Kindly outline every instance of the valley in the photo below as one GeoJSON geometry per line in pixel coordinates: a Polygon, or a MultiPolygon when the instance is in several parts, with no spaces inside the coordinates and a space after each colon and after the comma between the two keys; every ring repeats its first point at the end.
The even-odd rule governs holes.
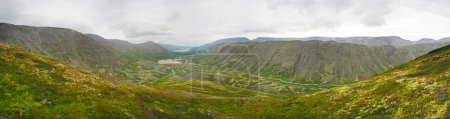
{"type": "Polygon", "coordinates": [[[162,45],[152,42],[146,42],[137,44],[115,39],[107,39],[95,34],[85,34],[69,29],[50,27],[35,27],[0,23],[0,97],[8,97],[0,101],[0,118],[390,118],[449,118],[449,103],[450,56],[450,43],[445,40],[422,40],[417,43],[392,36],[380,37],[355,37],[345,38],[323,37],[293,38],[277,38],[261,37],[251,40],[244,37],[226,38],[193,48],[186,52],[173,52],[179,47],[166,44],[162,45]]]}

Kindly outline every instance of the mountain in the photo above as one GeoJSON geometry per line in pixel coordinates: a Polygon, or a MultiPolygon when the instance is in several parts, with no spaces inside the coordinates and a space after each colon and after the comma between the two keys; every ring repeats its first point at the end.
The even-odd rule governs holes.
{"type": "Polygon", "coordinates": [[[300,38],[281,38],[267,37],[258,37],[250,41],[255,42],[260,42],[275,41],[287,41],[296,40],[300,40],[300,38]]]}
{"type": "Polygon", "coordinates": [[[56,58],[74,65],[80,67],[95,69],[103,67],[115,67],[114,62],[115,58],[111,58],[115,55],[110,49],[106,47],[86,36],[78,32],[69,29],[48,27],[35,27],[16,25],[8,24],[4,23],[0,23],[0,42],[8,43],[17,45],[33,51],[40,54],[44,54],[56,58]]]}
{"type": "Polygon", "coordinates": [[[174,56],[169,51],[158,44],[151,41],[146,42],[138,44],[134,44],[129,42],[115,39],[106,39],[100,36],[93,34],[84,34],[87,36],[91,38],[97,42],[110,49],[116,54],[125,59],[133,58],[139,60],[151,60],[155,61],[159,59],[168,58],[174,56]]]}
{"type": "Polygon", "coordinates": [[[411,41],[403,39],[397,36],[382,36],[378,37],[316,37],[296,38],[281,38],[263,37],[259,37],[255,39],[254,39],[250,41],[259,42],[278,41],[288,41],[297,40],[308,41],[312,40],[329,41],[335,41],[341,43],[349,43],[365,45],[370,46],[377,46],[390,45],[399,47],[400,46],[412,45],[415,44],[411,41]]]}
{"type": "Polygon", "coordinates": [[[165,44],[160,43],[158,44],[165,48],[171,51],[176,52],[184,52],[189,50],[193,47],[185,46],[179,46],[177,45],[165,44]]]}
{"type": "Polygon", "coordinates": [[[401,46],[413,45],[414,43],[411,41],[403,39],[397,36],[383,36],[379,37],[313,37],[303,38],[302,40],[308,41],[311,40],[315,40],[328,41],[332,40],[341,43],[348,43],[359,44],[369,46],[377,46],[390,45],[398,47],[401,46]]]}
{"type": "Polygon", "coordinates": [[[199,56],[197,63],[207,65],[216,65],[228,68],[249,70],[253,72],[260,71],[261,75],[268,77],[275,77],[289,82],[323,84],[321,83],[338,84],[343,84],[367,78],[372,75],[383,72],[401,64],[411,60],[432,50],[445,45],[449,43],[422,44],[399,47],[389,46],[368,46],[356,44],[344,43],[340,43],[333,41],[321,41],[313,40],[311,41],[285,41],[263,42],[227,43],[214,46],[210,49],[210,53],[219,54],[225,54],[220,56],[214,55],[210,55],[199,56]]]}
{"type": "Polygon", "coordinates": [[[346,86],[335,88],[317,93],[299,96],[295,98],[289,99],[288,103],[282,104],[287,106],[283,112],[284,118],[450,118],[450,91],[449,87],[450,71],[450,45],[434,50],[425,55],[421,56],[414,60],[399,66],[393,69],[365,80],[346,86]]]}
{"type": "Polygon", "coordinates": [[[117,40],[108,40],[96,35],[88,34],[86,35],[79,32],[64,28],[46,27],[37,27],[17,25],[8,24],[4,23],[0,23],[0,42],[12,44],[20,46],[40,54],[44,54],[56,59],[63,61],[73,66],[80,68],[84,68],[96,71],[114,73],[126,70],[130,68],[130,63],[134,63],[140,60],[150,60],[155,61],[161,58],[170,57],[171,53],[157,44],[152,42],[150,42],[139,44],[133,44],[125,41],[117,40]]]}
{"type": "Polygon", "coordinates": [[[450,37],[446,37],[448,38],[443,38],[437,41],[440,42],[450,42],[450,37]]]}
{"type": "Polygon", "coordinates": [[[227,43],[244,42],[249,42],[250,40],[248,38],[244,37],[233,37],[235,38],[231,38],[221,39],[207,44],[201,45],[203,46],[194,47],[189,50],[189,52],[196,53],[203,52],[207,52],[209,48],[210,48],[215,45],[223,43],[227,43]]]}
{"type": "Polygon", "coordinates": [[[261,42],[282,41],[293,41],[297,40],[306,41],[314,40],[327,41],[335,41],[341,43],[346,43],[359,44],[369,46],[377,46],[390,45],[398,47],[403,46],[412,45],[415,43],[397,36],[391,36],[369,37],[323,37],[315,36],[317,37],[296,38],[287,38],[265,37],[258,37],[252,40],[250,40],[246,38],[240,37],[234,38],[230,38],[218,40],[214,42],[206,44],[202,46],[196,47],[193,48],[193,51],[197,49],[202,50],[206,50],[211,47],[218,44],[224,43],[245,42],[261,42]]]}
{"type": "Polygon", "coordinates": [[[423,43],[432,43],[436,42],[436,40],[428,38],[423,38],[421,39],[415,43],[420,43],[418,44],[423,43]]]}

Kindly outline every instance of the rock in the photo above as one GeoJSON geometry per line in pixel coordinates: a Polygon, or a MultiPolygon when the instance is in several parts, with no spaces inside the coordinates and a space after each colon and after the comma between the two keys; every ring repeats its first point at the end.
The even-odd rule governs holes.
{"type": "Polygon", "coordinates": [[[433,82],[428,80],[424,82],[426,83],[424,84],[429,85],[433,84],[433,82]]]}
{"type": "MultiPolygon", "coordinates": [[[[22,109],[26,112],[30,112],[31,111],[29,107],[26,107],[22,109]]],[[[0,119],[1,119],[1,118],[0,117],[0,119]]]]}
{"type": "Polygon", "coordinates": [[[47,106],[51,106],[52,104],[52,102],[47,100],[48,99],[45,99],[41,101],[42,104],[47,106]]]}

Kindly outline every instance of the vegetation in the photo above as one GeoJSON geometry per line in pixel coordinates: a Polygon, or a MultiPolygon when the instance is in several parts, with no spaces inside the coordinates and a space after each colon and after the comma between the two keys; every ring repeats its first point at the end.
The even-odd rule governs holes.
{"type": "MultiPolygon", "coordinates": [[[[190,66],[183,65],[177,66],[169,66],[147,65],[153,62],[137,61],[131,68],[120,73],[124,77],[134,77],[138,79],[133,81],[116,79],[113,75],[99,75],[86,70],[75,69],[48,56],[39,55],[15,46],[0,43],[0,98],[0,118],[450,118],[450,91],[449,87],[450,71],[450,45],[433,51],[412,61],[390,70],[353,84],[335,88],[331,85],[317,86],[303,86],[268,76],[263,77],[257,81],[255,74],[236,71],[210,66],[193,65],[194,70],[190,70],[190,66]],[[307,93],[295,96],[281,95],[284,89],[291,95],[297,93],[307,93]],[[316,93],[311,93],[325,88],[332,88],[316,93]],[[187,80],[186,76],[193,75],[193,80],[187,80]],[[199,74],[206,74],[204,78],[198,78],[199,74]],[[257,90],[258,84],[264,91],[257,90]],[[149,81],[141,80],[149,78],[149,81]],[[157,80],[150,81],[153,78],[157,80]],[[273,92],[269,90],[277,90],[273,92]]],[[[332,79],[337,78],[330,75],[334,66],[327,64],[325,73],[321,74],[322,77],[332,79]]]]}
{"type": "Polygon", "coordinates": [[[30,52],[14,46],[4,44],[0,44],[0,87],[0,108],[0,118],[24,118],[28,117],[39,118],[163,118],[177,118],[181,117],[188,118],[229,117],[244,117],[250,114],[254,117],[259,116],[264,116],[272,107],[263,106],[261,102],[264,100],[274,99],[270,94],[257,92],[233,87],[225,86],[208,81],[201,82],[195,81],[188,81],[174,82],[169,80],[161,82],[158,85],[154,84],[147,84],[139,85],[125,81],[117,80],[115,78],[98,76],[88,71],[75,69],[46,56],[34,54],[30,52]],[[190,91],[191,85],[197,85],[200,83],[205,84],[204,87],[195,87],[190,91]],[[256,112],[251,111],[255,105],[262,107],[255,109],[256,112]],[[242,111],[242,110],[252,109],[248,111],[242,111]]]}
{"type": "Polygon", "coordinates": [[[304,95],[290,99],[287,104],[288,108],[283,113],[284,117],[317,118],[407,118],[450,118],[450,109],[449,111],[450,97],[449,81],[450,77],[450,44],[448,46],[432,51],[428,54],[420,57],[414,60],[384,73],[375,76],[366,80],[362,81],[346,86],[307,95],[304,95]]]}

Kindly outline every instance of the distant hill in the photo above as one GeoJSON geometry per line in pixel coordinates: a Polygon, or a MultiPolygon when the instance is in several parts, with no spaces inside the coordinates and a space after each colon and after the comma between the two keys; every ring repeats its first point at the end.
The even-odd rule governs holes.
{"type": "Polygon", "coordinates": [[[296,38],[273,38],[267,37],[257,38],[251,41],[259,42],[276,41],[288,41],[297,40],[308,41],[312,40],[329,41],[335,41],[341,43],[349,43],[365,45],[370,46],[381,46],[385,45],[400,46],[412,45],[415,43],[414,42],[407,40],[401,38],[397,36],[383,36],[379,37],[316,37],[296,38]]]}
{"type": "Polygon", "coordinates": [[[284,112],[284,118],[443,118],[450,118],[450,91],[449,87],[450,71],[450,45],[434,50],[425,55],[421,56],[414,60],[381,74],[372,77],[367,80],[362,81],[346,86],[324,91],[323,92],[300,96],[296,98],[293,98],[283,105],[289,105],[284,112]]]}
{"type": "Polygon", "coordinates": [[[100,36],[92,34],[84,34],[87,36],[93,39],[104,46],[107,47],[117,54],[122,58],[135,58],[138,60],[151,60],[155,61],[159,59],[166,58],[173,56],[169,51],[158,44],[151,41],[146,42],[138,44],[134,44],[129,42],[115,39],[106,39],[100,36]]]}
{"type": "Polygon", "coordinates": [[[250,41],[253,42],[260,42],[275,41],[285,41],[298,40],[302,40],[299,38],[281,38],[267,37],[258,37],[250,41]]]}
{"type": "Polygon", "coordinates": [[[448,38],[443,38],[438,40],[438,42],[450,42],[450,37],[446,37],[448,38]]]}
{"type": "Polygon", "coordinates": [[[422,42],[422,44],[427,43],[432,43],[436,42],[436,40],[429,38],[423,38],[421,39],[415,43],[417,44],[421,44],[422,42]]]}
{"type": "Polygon", "coordinates": [[[210,53],[229,53],[229,55],[217,56],[206,56],[200,59],[199,63],[214,65],[237,69],[246,69],[248,66],[251,70],[256,71],[258,67],[258,62],[260,65],[260,73],[265,76],[276,77],[288,81],[303,83],[312,83],[319,84],[323,83],[342,84],[359,80],[364,79],[370,76],[390,69],[401,64],[411,60],[432,50],[450,43],[421,44],[397,47],[387,45],[383,46],[368,46],[356,44],[344,43],[339,43],[335,41],[322,41],[312,40],[310,41],[284,41],[262,42],[227,43],[214,46],[210,49],[210,53]],[[241,56],[241,54],[255,55],[253,56],[241,56]]]}
{"type": "MultiPolygon", "coordinates": [[[[213,42],[201,46],[195,47],[194,47],[189,51],[193,53],[201,52],[205,52],[210,48],[215,45],[221,44],[224,43],[247,42],[263,42],[284,41],[308,41],[312,40],[327,41],[335,41],[339,43],[346,43],[359,44],[369,46],[379,46],[390,45],[398,47],[410,45],[414,45],[416,43],[415,42],[407,40],[404,39],[397,36],[382,36],[378,37],[317,37],[295,38],[288,38],[266,37],[258,37],[254,39],[250,40],[247,38],[243,37],[229,38],[217,40],[213,42]]],[[[419,42],[421,43],[425,43],[426,42],[424,41],[419,42]]],[[[423,39],[426,40],[428,39],[423,39]]]]}
{"type": "Polygon", "coordinates": [[[233,37],[235,38],[231,38],[221,39],[207,44],[201,45],[203,46],[194,47],[189,50],[189,52],[196,53],[203,52],[207,52],[209,48],[210,48],[215,45],[223,43],[227,43],[244,42],[249,42],[250,40],[248,38],[244,37],[233,37]]]}

